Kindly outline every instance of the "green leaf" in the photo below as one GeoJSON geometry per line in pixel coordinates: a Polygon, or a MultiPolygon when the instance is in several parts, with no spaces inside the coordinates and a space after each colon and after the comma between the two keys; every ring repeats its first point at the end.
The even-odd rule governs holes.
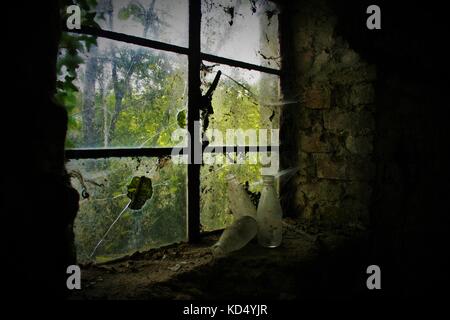
{"type": "Polygon", "coordinates": [[[135,176],[127,187],[127,195],[131,200],[129,208],[133,210],[138,210],[142,208],[147,200],[151,198],[153,194],[153,190],[152,183],[151,179],[144,176],[139,177],[135,176]]]}
{"type": "Polygon", "coordinates": [[[181,110],[177,115],[177,122],[180,128],[185,128],[187,124],[186,110],[181,110]]]}

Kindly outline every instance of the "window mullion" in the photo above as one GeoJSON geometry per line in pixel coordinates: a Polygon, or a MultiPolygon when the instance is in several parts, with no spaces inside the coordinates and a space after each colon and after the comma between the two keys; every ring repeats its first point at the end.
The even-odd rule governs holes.
{"type": "Polygon", "coordinates": [[[64,29],[65,32],[104,38],[108,39],[137,45],[148,48],[165,51],[172,52],[185,55],[190,53],[188,48],[187,48],[174,45],[167,43],[144,38],[125,34],[112,31],[105,30],[97,28],[83,26],[81,29],[74,29],[72,30],[64,29]]]}
{"type": "Polygon", "coordinates": [[[67,159],[94,159],[116,157],[160,157],[169,156],[173,154],[184,154],[187,148],[179,147],[167,147],[163,148],[116,148],[100,149],[102,148],[94,149],[84,149],[80,148],[74,149],[65,149],[65,155],[67,159]]]}
{"type": "Polygon", "coordinates": [[[200,164],[195,163],[195,159],[194,150],[201,150],[200,134],[195,132],[199,128],[194,124],[200,120],[200,111],[199,106],[201,98],[200,83],[200,67],[201,63],[200,52],[201,11],[201,0],[189,0],[189,49],[190,53],[188,57],[188,93],[189,97],[188,110],[188,130],[191,138],[189,140],[189,151],[190,163],[187,170],[188,174],[188,238],[190,242],[198,240],[200,235],[200,164]]]}

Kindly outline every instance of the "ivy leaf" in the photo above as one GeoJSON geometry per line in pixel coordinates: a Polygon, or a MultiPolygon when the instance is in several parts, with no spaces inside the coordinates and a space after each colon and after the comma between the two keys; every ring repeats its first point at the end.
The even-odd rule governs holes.
{"type": "Polygon", "coordinates": [[[83,63],[83,59],[80,57],[67,54],[58,60],[57,64],[57,68],[60,69],[61,69],[63,65],[67,67],[68,70],[75,70],[77,69],[79,65],[83,63]]]}
{"type": "Polygon", "coordinates": [[[97,38],[93,36],[82,36],[80,40],[84,41],[87,51],[90,51],[90,48],[97,45],[97,38]]]}
{"type": "Polygon", "coordinates": [[[177,122],[180,128],[185,128],[187,124],[186,110],[181,110],[177,115],[177,122]]]}
{"type": "Polygon", "coordinates": [[[128,198],[132,201],[130,203],[129,208],[133,210],[138,210],[142,208],[147,200],[151,198],[153,194],[153,190],[152,183],[151,179],[144,176],[139,177],[135,176],[127,187],[127,194],[128,198]]]}

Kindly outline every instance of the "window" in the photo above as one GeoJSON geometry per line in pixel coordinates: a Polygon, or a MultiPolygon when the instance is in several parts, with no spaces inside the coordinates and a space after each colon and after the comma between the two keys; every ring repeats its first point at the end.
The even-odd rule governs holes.
{"type": "Polygon", "coordinates": [[[224,228],[233,220],[228,213],[225,176],[232,172],[255,193],[259,190],[261,164],[255,160],[263,149],[277,154],[277,147],[269,144],[277,139],[270,131],[265,139],[257,133],[255,142],[225,139],[227,129],[251,130],[278,129],[280,60],[278,37],[278,8],[270,1],[218,0],[99,0],[95,4],[86,0],[78,2],[84,12],[81,30],[66,30],[62,38],[58,66],[58,100],[66,106],[69,116],[66,156],[74,185],[83,195],[75,225],[77,252],[80,261],[110,259],[140,250],[186,240],[195,241],[202,232],[224,228]],[[152,182],[151,198],[141,207],[128,210],[130,183],[134,177],[149,177],[152,182]],[[183,154],[193,157],[199,149],[201,162],[183,163],[183,154]],[[209,89],[212,112],[205,111],[205,96],[209,89]],[[183,129],[191,138],[181,140],[173,133],[183,129]],[[223,132],[223,140],[208,136],[212,132],[223,132]]]}

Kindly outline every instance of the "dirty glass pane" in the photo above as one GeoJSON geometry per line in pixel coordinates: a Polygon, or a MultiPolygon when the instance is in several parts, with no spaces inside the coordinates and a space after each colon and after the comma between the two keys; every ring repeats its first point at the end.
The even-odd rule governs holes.
{"type": "MultiPolygon", "coordinates": [[[[97,46],[92,45],[89,50],[78,54],[81,64],[75,71],[74,90],[70,87],[64,89],[66,93],[61,100],[67,109],[69,117],[69,127],[67,139],[67,147],[72,148],[146,147],[166,147],[175,145],[179,141],[172,141],[172,132],[179,127],[176,115],[187,106],[187,61],[185,56],[141,47],[102,38],[97,38],[97,46]]],[[[61,48],[58,62],[64,66],[72,58],[65,49],[61,48]]],[[[59,81],[64,82],[69,75],[62,66],[58,76],[59,81]]]]}
{"type": "Polygon", "coordinates": [[[217,87],[213,94],[212,101],[213,114],[209,116],[209,130],[215,129],[222,133],[224,142],[219,138],[210,139],[210,145],[236,145],[238,141],[227,141],[226,134],[227,130],[244,130],[255,129],[257,142],[252,145],[261,144],[265,145],[271,141],[271,129],[279,129],[279,115],[283,104],[280,99],[279,86],[279,77],[269,74],[221,65],[214,65],[205,63],[201,71],[202,81],[202,90],[204,94],[210,86],[216,74],[220,70],[222,74],[217,87]],[[267,142],[261,141],[260,134],[262,129],[267,130],[267,142]]]}
{"type": "Polygon", "coordinates": [[[202,0],[202,29],[201,33],[202,37],[201,48],[202,52],[212,54],[246,62],[278,69],[280,68],[280,57],[278,35],[278,17],[279,11],[276,5],[266,0],[252,0],[248,1],[236,0],[202,0]]]}
{"type": "Polygon", "coordinates": [[[261,169],[261,165],[252,161],[257,153],[247,153],[247,155],[240,155],[239,158],[242,163],[238,164],[233,163],[238,159],[235,153],[230,153],[227,155],[208,155],[209,159],[217,164],[205,165],[201,167],[201,223],[203,231],[209,231],[221,229],[226,227],[232,223],[234,218],[229,208],[230,199],[228,197],[226,176],[230,174],[234,174],[239,182],[245,186],[246,184],[249,191],[249,195],[255,203],[259,197],[258,193],[262,190],[261,169]],[[223,157],[227,158],[229,162],[224,162],[223,157]]]}
{"type": "Polygon", "coordinates": [[[163,42],[181,46],[187,47],[188,43],[188,0],[97,0],[97,7],[91,11],[96,12],[95,21],[102,29],[163,42]]]}
{"type": "Polygon", "coordinates": [[[74,226],[75,238],[78,260],[82,262],[93,261],[99,262],[129,254],[138,250],[144,250],[186,240],[186,165],[175,164],[173,160],[153,158],[111,158],[105,159],[70,160],[67,166],[72,178],[72,183],[79,193],[87,198],[80,197],[80,208],[74,226]],[[151,196],[139,210],[126,209],[111,229],[105,239],[98,247],[90,259],[91,254],[110,226],[130,201],[127,187],[134,177],[150,177],[152,184],[151,196]]]}

